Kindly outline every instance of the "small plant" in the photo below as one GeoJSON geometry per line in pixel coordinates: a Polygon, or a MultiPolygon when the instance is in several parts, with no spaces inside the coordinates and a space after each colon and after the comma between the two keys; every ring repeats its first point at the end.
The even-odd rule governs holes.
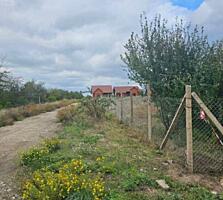
{"type": "Polygon", "coordinates": [[[81,100],[81,102],[80,109],[88,115],[96,119],[100,119],[105,118],[105,116],[107,109],[115,102],[112,99],[108,98],[95,98],[87,97],[81,100]]]}
{"type": "Polygon", "coordinates": [[[58,111],[57,116],[58,120],[61,122],[66,124],[73,121],[75,116],[77,115],[77,111],[75,107],[76,106],[71,106],[73,105],[69,106],[68,106],[58,111]]]}
{"type": "Polygon", "coordinates": [[[82,142],[90,144],[96,144],[97,142],[97,141],[102,137],[98,136],[92,135],[94,136],[84,136],[81,140],[82,142]]]}
{"type": "Polygon", "coordinates": [[[99,200],[103,199],[106,195],[104,183],[101,178],[93,176],[89,171],[87,171],[85,166],[81,160],[73,160],[68,163],[64,165],[56,172],[52,172],[46,169],[44,170],[39,170],[33,173],[32,179],[26,181],[23,186],[23,194],[22,196],[24,200],[34,200],[32,199],[40,200],[44,199],[57,200],[67,199],[68,200],[80,199],[99,200]]]}
{"type": "Polygon", "coordinates": [[[195,200],[193,199],[200,200],[214,200],[218,199],[215,197],[217,196],[211,193],[211,192],[204,188],[196,187],[192,187],[189,189],[189,193],[187,197],[188,199],[189,200],[195,200]]]}
{"type": "Polygon", "coordinates": [[[103,156],[99,156],[98,158],[97,156],[96,162],[92,169],[96,171],[100,172],[104,174],[113,174],[117,172],[116,164],[117,163],[113,161],[108,159],[108,158],[103,156]]]}
{"type": "Polygon", "coordinates": [[[157,187],[157,185],[155,181],[151,179],[145,174],[134,169],[131,169],[133,170],[128,171],[123,174],[125,178],[124,179],[122,183],[122,186],[125,191],[135,191],[136,189],[140,189],[140,187],[142,187],[147,186],[153,188],[157,187]]]}
{"type": "Polygon", "coordinates": [[[53,152],[59,149],[60,148],[60,144],[61,144],[60,140],[56,138],[53,138],[49,139],[45,139],[42,144],[42,146],[46,147],[49,151],[49,152],[53,152]]]}
{"type": "Polygon", "coordinates": [[[37,161],[41,163],[43,158],[49,154],[54,152],[60,148],[60,141],[58,139],[54,138],[50,139],[47,139],[38,147],[31,148],[31,149],[21,154],[21,164],[27,166],[31,165],[37,161]]]}

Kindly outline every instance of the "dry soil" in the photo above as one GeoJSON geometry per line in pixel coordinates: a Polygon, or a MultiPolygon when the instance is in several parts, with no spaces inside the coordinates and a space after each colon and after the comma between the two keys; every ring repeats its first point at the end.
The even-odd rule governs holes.
{"type": "Polygon", "coordinates": [[[16,194],[17,190],[15,186],[15,177],[16,173],[19,168],[18,156],[21,151],[30,147],[36,144],[41,140],[47,137],[51,137],[57,133],[61,129],[61,124],[57,123],[56,115],[58,110],[50,112],[41,114],[40,115],[24,119],[23,121],[15,122],[15,124],[11,126],[1,127],[0,130],[0,200],[20,199],[18,194],[16,194]]]}

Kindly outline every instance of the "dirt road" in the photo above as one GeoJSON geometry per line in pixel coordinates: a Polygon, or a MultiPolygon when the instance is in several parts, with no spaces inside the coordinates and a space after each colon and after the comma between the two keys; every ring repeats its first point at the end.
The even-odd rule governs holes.
{"type": "Polygon", "coordinates": [[[56,120],[56,116],[57,111],[45,113],[32,117],[24,119],[23,121],[17,122],[13,125],[0,128],[0,200],[16,199],[20,198],[13,192],[16,191],[14,181],[14,177],[18,168],[18,153],[27,148],[37,143],[41,140],[47,137],[51,137],[57,133],[60,130],[61,126],[56,120]]]}

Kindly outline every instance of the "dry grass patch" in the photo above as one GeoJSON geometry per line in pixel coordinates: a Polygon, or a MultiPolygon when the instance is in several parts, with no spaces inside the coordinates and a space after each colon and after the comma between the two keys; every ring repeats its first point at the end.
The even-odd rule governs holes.
{"type": "Polygon", "coordinates": [[[17,121],[23,120],[24,118],[33,116],[46,112],[52,111],[59,108],[70,105],[71,104],[75,101],[72,100],[62,100],[64,101],[52,102],[54,103],[36,104],[31,104],[24,106],[20,106],[22,107],[8,109],[1,112],[0,113],[0,127],[2,126],[13,125],[14,122],[17,121]]]}

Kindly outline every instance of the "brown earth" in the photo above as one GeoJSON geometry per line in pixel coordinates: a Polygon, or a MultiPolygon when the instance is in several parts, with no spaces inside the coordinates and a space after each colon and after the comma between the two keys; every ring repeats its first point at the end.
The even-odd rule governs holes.
{"type": "Polygon", "coordinates": [[[51,137],[57,133],[61,128],[61,124],[57,123],[56,115],[58,110],[50,112],[41,114],[33,117],[27,118],[22,121],[17,122],[13,125],[0,128],[0,200],[19,199],[19,197],[16,193],[16,190],[14,182],[15,177],[16,173],[19,168],[18,157],[19,152],[32,146],[47,137],[51,137]]]}

